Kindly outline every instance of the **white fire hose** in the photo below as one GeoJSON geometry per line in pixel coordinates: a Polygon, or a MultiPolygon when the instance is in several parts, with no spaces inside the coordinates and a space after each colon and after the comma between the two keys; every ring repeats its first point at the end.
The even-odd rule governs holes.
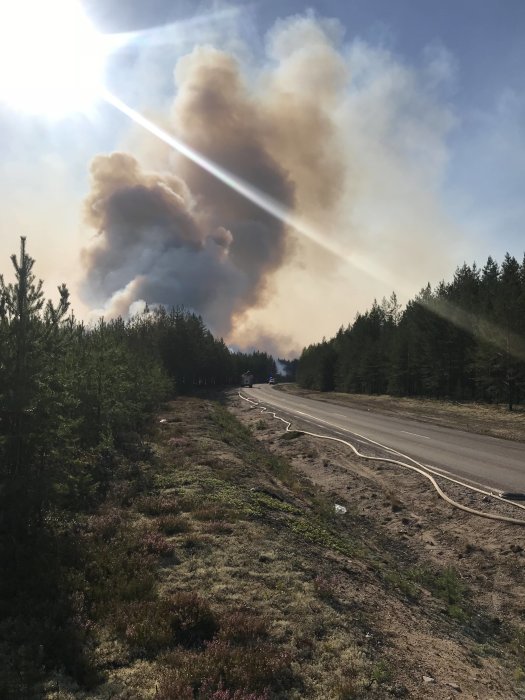
{"type": "MultiPolygon", "coordinates": [[[[429,467],[423,465],[405,454],[396,451],[370,439],[365,438],[368,442],[397,455],[414,463],[408,464],[395,459],[371,456],[360,453],[354,445],[348,441],[340,438],[301,430],[296,431],[318,439],[340,443],[348,447],[359,457],[366,460],[377,461],[393,464],[415,471],[429,480],[440,497],[453,506],[468,513],[493,520],[524,526],[525,520],[485,512],[474,509],[459,503],[450,498],[439,486],[432,474],[466,488],[525,511],[525,506],[520,504],[509,501],[493,493],[441,474],[429,467]]],[[[262,412],[266,412],[275,419],[283,422],[286,426],[286,432],[293,432],[290,427],[292,423],[281,417],[260,403],[242,395],[239,391],[237,396],[255,406],[259,406],[262,412]]]]}

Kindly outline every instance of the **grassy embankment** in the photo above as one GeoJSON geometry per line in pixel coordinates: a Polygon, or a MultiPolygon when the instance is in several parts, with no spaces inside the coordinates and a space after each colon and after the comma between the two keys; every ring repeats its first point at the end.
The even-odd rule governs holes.
{"type": "Polygon", "coordinates": [[[412,659],[393,662],[387,638],[378,633],[377,617],[389,616],[389,606],[405,612],[414,625],[417,617],[430,624],[438,638],[450,637],[470,648],[474,665],[481,663],[478,650],[482,647],[484,659],[496,657],[514,671],[517,682],[525,666],[525,640],[480,610],[454,569],[439,570],[421,561],[356,515],[349,493],[344,517],[335,515],[333,500],[295,472],[285,460],[271,453],[217,401],[181,397],[168,408],[155,436],[153,454],[128,459],[129,467],[113,485],[102,508],[77,527],[84,557],[76,572],[81,624],[86,629],[84,687],[82,691],[65,673],[57,674],[46,684],[45,698],[156,698],[160,700],[260,700],[272,698],[302,698],[335,699],[399,697],[442,697],[412,689],[407,677],[421,683],[421,669],[414,668],[412,659]]]}

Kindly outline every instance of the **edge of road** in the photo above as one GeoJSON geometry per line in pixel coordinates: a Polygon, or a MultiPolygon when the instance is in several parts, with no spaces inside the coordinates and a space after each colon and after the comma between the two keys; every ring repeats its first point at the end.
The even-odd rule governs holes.
{"type": "MultiPolygon", "coordinates": [[[[284,388],[294,383],[273,384],[272,388],[285,396],[316,400],[331,405],[344,407],[362,411],[371,411],[390,416],[402,416],[409,420],[439,427],[455,429],[477,435],[494,438],[525,445],[525,412],[516,413],[517,420],[523,419],[523,429],[524,433],[522,437],[497,434],[488,428],[473,429],[473,425],[469,423],[458,427],[457,420],[454,416],[433,418],[424,412],[416,414],[415,409],[409,410],[405,408],[400,403],[399,409],[378,404],[372,407],[359,401],[353,402],[351,398],[347,400],[333,396],[331,392],[318,392],[311,390],[303,395],[300,390],[296,392],[284,388]]],[[[458,404],[464,407],[469,407],[470,403],[458,404]]],[[[451,402],[451,407],[459,405],[451,402]]],[[[472,404],[473,408],[479,404],[472,404]]],[[[351,397],[352,393],[347,395],[351,397]]],[[[263,384],[259,386],[267,386],[263,384]]]]}
{"type": "MultiPolygon", "coordinates": [[[[346,430],[346,432],[359,438],[356,442],[360,442],[387,452],[412,462],[412,464],[408,464],[397,459],[361,454],[352,443],[339,437],[323,435],[299,429],[297,431],[318,439],[335,441],[347,446],[359,457],[368,460],[385,462],[400,466],[416,472],[430,481],[433,487],[440,497],[454,507],[471,514],[497,521],[516,525],[525,526],[525,520],[480,511],[459,503],[448,496],[437,483],[433,475],[449,481],[493,499],[504,502],[525,511],[525,506],[506,499],[502,496],[502,492],[496,494],[489,490],[477,487],[443,474],[439,474],[429,467],[406,455],[363,435],[346,430]]],[[[260,401],[255,401],[237,391],[239,398],[251,404],[255,408],[259,408],[263,412],[268,412],[273,418],[286,424],[286,432],[290,432],[292,423],[268,408],[260,401]]],[[[277,409],[283,413],[297,420],[303,420],[285,410],[277,409]]],[[[304,421],[320,427],[314,420],[304,421]]],[[[330,427],[321,429],[331,432],[330,427]]],[[[321,419],[316,419],[322,423],[327,423],[321,419]]]]}

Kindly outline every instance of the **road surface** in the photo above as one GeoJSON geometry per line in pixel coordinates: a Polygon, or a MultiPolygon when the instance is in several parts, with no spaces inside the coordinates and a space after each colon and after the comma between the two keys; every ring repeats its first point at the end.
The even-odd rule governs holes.
{"type": "Polygon", "coordinates": [[[243,388],[242,393],[246,396],[276,410],[281,416],[295,421],[293,427],[337,436],[350,441],[361,451],[366,452],[367,438],[406,455],[428,466],[442,470],[448,474],[500,491],[525,492],[525,444],[461,431],[403,418],[342,405],[337,405],[287,394],[267,385],[256,385],[251,389],[243,388]]]}

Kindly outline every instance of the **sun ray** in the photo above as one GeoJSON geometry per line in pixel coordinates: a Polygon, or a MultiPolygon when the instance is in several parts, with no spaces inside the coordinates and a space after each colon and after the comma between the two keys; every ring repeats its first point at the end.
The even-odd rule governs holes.
{"type": "Polygon", "coordinates": [[[118,46],[138,45],[142,48],[159,46],[172,43],[175,35],[177,42],[198,42],[201,31],[206,34],[212,26],[219,23],[223,24],[237,19],[240,14],[246,10],[246,5],[242,8],[233,6],[188,18],[149,28],[126,32],[113,35],[118,46]]]}
{"type": "Polygon", "coordinates": [[[388,282],[394,281],[390,273],[371,261],[355,253],[349,253],[337,242],[322,235],[307,222],[281,203],[244,180],[211,160],[128,105],[122,100],[108,90],[104,90],[103,95],[106,101],[138,125],[179,153],[190,160],[266,212],[294,230],[299,234],[328,252],[340,261],[347,264],[373,278],[388,282]]]}
{"type": "Polygon", "coordinates": [[[427,300],[421,297],[417,300],[420,305],[461,330],[473,335],[479,343],[483,343],[499,350],[502,355],[507,355],[521,361],[525,361],[525,339],[510,329],[498,325],[479,315],[470,312],[443,298],[437,297],[432,297],[427,300]]]}

